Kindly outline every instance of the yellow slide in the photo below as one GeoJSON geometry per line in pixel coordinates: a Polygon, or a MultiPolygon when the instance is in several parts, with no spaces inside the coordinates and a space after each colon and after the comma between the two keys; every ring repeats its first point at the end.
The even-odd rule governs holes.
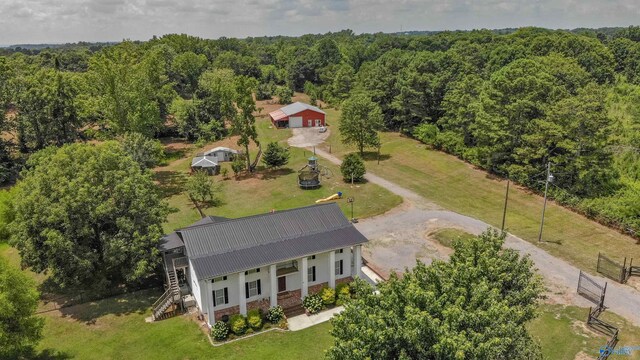
{"type": "Polygon", "coordinates": [[[316,200],[315,203],[319,203],[326,202],[334,200],[341,199],[342,197],[342,193],[340,192],[337,193],[332,195],[326,198],[316,200]]]}

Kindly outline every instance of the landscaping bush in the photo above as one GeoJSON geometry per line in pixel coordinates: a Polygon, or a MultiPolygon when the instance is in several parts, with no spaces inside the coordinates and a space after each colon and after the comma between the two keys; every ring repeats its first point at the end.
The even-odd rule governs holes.
{"type": "Polygon", "coordinates": [[[244,156],[243,155],[239,155],[234,158],[234,159],[231,165],[232,171],[233,171],[235,176],[237,177],[240,173],[246,169],[246,160],[244,156]]]}
{"type": "Polygon", "coordinates": [[[239,335],[243,335],[247,330],[247,324],[246,320],[244,316],[240,314],[236,314],[232,316],[231,317],[229,323],[231,327],[231,330],[234,334],[239,335]]]}
{"type": "Polygon", "coordinates": [[[260,309],[253,309],[248,312],[247,317],[247,322],[250,327],[254,330],[260,330],[262,327],[262,315],[260,309]]]}
{"type": "Polygon", "coordinates": [[[351,290],[348,284],[346,283],[341,283],[336,286],[336,298],[337,296],[336,304],[337,306],[341,306],[345,304],[351,297],[351,290]]]}
{"type": "Polygon", "coordinates": [[[359,182],[363,180],[366,171],[364,163],[361,157],[356,153],[351,153],[346,155],[340,167],[343,178],[345,182],[351,182],[353,177],[353,182],[359,182]]]}
{"type": "Polygon", "coordinates": [[[336,298],[336,291],[333,289],[328,287],[324,287],[326,288],[323,288],[320,294],[322,301],[324,305],[331,305],[335,304],[336,298]]]}
{"type": "Polygon", "coordinates": [[[221,321],[219,321],[214,324],[211,331],[211,334],[215,340],[220,341],[226,340],[229,334],[229,326],[225,323],[221,321]]]}
{"type": "Polygon", "coordinates": [[[285,317],[284,311],[282,307],[279,305],[270,308],[267,313],[266,317],[268,321],[274,324],[278,323],[281,320],[285,317]]]}
{"type": "Polygon", "coordinates": [[[306,311],[311,314],[315,314],[322,310],[323,306],[323,302],[321,296],[318,294],[313,294],[306,296],[303,300],[303,306],[306,311]]]}

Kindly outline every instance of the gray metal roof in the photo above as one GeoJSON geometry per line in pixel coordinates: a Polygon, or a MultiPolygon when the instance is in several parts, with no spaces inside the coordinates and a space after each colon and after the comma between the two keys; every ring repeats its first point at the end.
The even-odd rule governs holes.
{"type": "Polygon", "coordinates": [[[210,156],[197,156],[192,159],[191,167],[197,166],[200,167],[214,167],[218,166],[218,164],[215,160],[214,161],[215,157],[210,158],[210,156]]]}
{"type": "Polygon", "coordinates": [[[229,273],[319,252],[363,243],[368,240],[354,228],[335,203],[327,203],[289,210],[247,217],[191,227],[180,230],[181,237],[185,244],[187,254],[192,261],[198,278],[202,279],[229,273]]]}
{"type": "Polygon", "coordinates": [[[296,102],[289,105],[283,107],[278,110],[282,111],[284,114],[288,115],[292,115],[300,112],[306,110],[311,110],[324,114],[326,113],[317,107],[309,104],[308,104],[300,102],[296,102]]]}
{"type": "Polygon", "coordinates": [[[319,253],[347,247],[365,243],[367,240],[356,228],[351,226],[306,236],[298,237],[221,254],[200,257],[191,259],[197,278],[201,280],[264,266],[292,259],[297,259],[319,253]]]}
{"type": "MultiPolygon", "coordinates": [[[[159,247],[161,251],[166,251],[170,250],[184,246],[184,243],[181,238],[179,233],[180,229],[179,230],[163,236],[160,241],[159,247]]],[[[206,216],[185,228],[213,223],[213,222],[217,222],[229,220],[230,219],[222,217],[216,216],[206,216]]]]}

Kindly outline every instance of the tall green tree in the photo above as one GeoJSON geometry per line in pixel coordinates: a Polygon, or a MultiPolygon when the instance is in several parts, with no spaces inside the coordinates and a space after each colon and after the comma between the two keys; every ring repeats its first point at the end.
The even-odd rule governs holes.
{"type": "Polygon", "coordinates": [[[35,288],[35,282],[20,270],[8,264],[5,259],[0,257],[0,359],[20,359],[32,353],[33,348],[41,338],[44,323],[44,319],[35,315],[39,300],[39,295],[35,288]]]}
{"type": "Polygon", "coordinates": [[[119,143],[109,142],[102,145],[74,144],[57,148],[49,147],[32,155],[27,162],[27,167],[16,186],[14,199],[15,217],[11,229],[13,245],[19,250],[23,265],[38,273],[48,273],[51,280],[60,286],[100,287],[143,279],[154,271],[159,262],[157,244],[163,232],[162,225],[167,213],[167,207],[160,198],[150,173],[141,171],[139,164],[126,154],[119,143]]]}
{"type": "Polygon", "coordinates": [[[534,272],[533,262],[527,257],[522,257],[514,250],[501,248],[505,239],[495,231],[488,231],[478,237],[453,243],[455,251],[448,262],[434,261],[429,267],[418,261],[414,268],[406,271],[401,279],[394,274],[390,279],[377,285],[378,294],[364,281],[356,280],[356,298],[345,305],[345,310],[332,319],[332,333],[336,343],[328,350],[327,357],[333,359],[542,359],[540,349],[527,331],[526,324],[536,316],[536,310],[543,288],[541,277],[534,272]]]}
{"type": "Polygon", "coordinates": [[[380,141],[378,131],[382,129],[383,125],[383,118],[380,107],[375,103],[365,94],[356,94],[345,101],[343,105],[339,129],[341,133],[341,139],[344,144],[355,145],[358,149],[361,155],[364,153],[364,149],[368,147],[372,147],[376,148],[380,146],[380,141]]]}
{"type": "Polygon", "coordinates": [[[78,114],[76,98],[79,91],[75,74],[62,72],[56,69],[44,68],[32,74],[21,76],[16,79],[16,91],[14,100],[17,108],[17,132],[19,147],[22,152],[36,151],[50,144],[61,145],[75,140],[78,136],[79,130],[83,123],[78,114]]]}
{"type": "Polygon", "coordinates": [[[205,206],[210,206],[218,204],[218,199],[216,194],[219,190],[219,186],[217,186],[209,175],[204,171],[195,171],[188,179],[186,185],[187,193],[190,199],[203,219],[205,215],[202,209],[205,206]]]}
{"type": "Polygon", "coordinates": [[[236,79],[236,105],[240,111],[233,119],[232,126],[232,133],[239,136],[237,145],[244,146],[247,164],[247,169],[251,170],[250,166],[251,164],[249,149],[250,142],[252,141],[259,146],[258,136],[255,124],[255,119],[254,114],[257,110],[253,96],[253,92],[257,85],[256,80],[241,76],[236,79]]]}
{"type": "Polygon", "coordinates": [[[235,77],[233,71],[229,69],[218,69],[206,71],[200,78],[198,88],[194,102],[197,111],[196,115],[201,128],[209,128],[215,133],[205,137],[219,138],[225,134],[225,123],[231,123],[235,118],[237,114],[237,109],[235,105],[236,93],[235,77]]]}
{"type": "Polygon", "coordinates": [[[164,155],[164,151],[161,143],[157,140],[148,138],[139,133],[126,133],[121,141],[122,146],[125,152],[135,161],[140,165],[141,169],[147,169],[152,168],[157,165],[162,159],[164,155]]]}
{"type": "Polygon", "coordinates": [[[159,53],[149,53],[149,57],[144,57],[140,49],[130,42],[125,42],[116,46],[105,49],[93,57],[90,62],[87,82],[96,101],[86,103],[91,107],[87,112],[93,113],[103,124],[118,134],[129,132],[138,132],[148,136],[154,136],[163,126],[162,110],[167,104],[163,104],[165,96],[170,103],[170,86],[166,80],[166,67],[159,53]]]}

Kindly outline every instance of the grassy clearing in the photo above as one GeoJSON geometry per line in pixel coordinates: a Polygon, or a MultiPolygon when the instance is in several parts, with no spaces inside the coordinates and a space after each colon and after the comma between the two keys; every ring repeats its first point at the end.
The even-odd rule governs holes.
{"type": "MultiPolygon", "coordinates": [[[[444,208],[477,218],[494,226],[500,226],[502,218],[506,182],[477,169],[453,156],[441,152],[430,150],[420,143],[397,133],[386,132],[381,134],[382,147],[380,165],[374,152],[365,155],[367,170],[416,192],[444,208]]],[[[603,252],[613,258],[621,261],[625,257],[640,258],[640,249],[635,240],[607,227],[603,226],[552,202],[548,204],[542,243],[537,242],[543,198],[524,189],[512,186],[510,192],[506,224],[508,231],[587,271],[595,272],[596,261],[598,252],[603,252]]],[[[331,136],[323,148],[328,150],[330,145],[333,155],[341,156],[353,150],[340,144],[339,123],[339,111],[328,109],[327,113],[331,136]]]]}
{"type": "MultiPolygon", "coordinates": [[[[223,163],[222,167],[228,169],[229,178],[225,180],[220,174],[214,178],[221,184],[220,198],[223,204],[219,207],[203,209],[206,214],[228,217],[237,217],[268,212],[273,209],[280,210],[314,204],[315,200],[327,197],[339,191],[343,193],[344,197],[351,196],[355,197],[354,210],[355,216],[361,218],[380,214],[402,203],[401,198],[374,184],[359,184],[353,187],[343,182],[338,167],[323,161],[322,165],[328,167],[333,174],[330,178],[322,178],[323,184],[321,188],[312,190],[302,190],[297,185],[297,170],[303,167],[311,153],[303,149],[291,148],[291,160],[285,168],[274,170],[267,170],[259,164],[257,174],[235,179],[228,163],[223,163]]],[[[165,227],[166,232],[198,221],[199,215],[183,191],[189,168],[191,155],[204,149],[222,145],[229,145],[237,148],[234,139],[228,139],[199,149],[194,148],[183,158],[167,166],[156,169],[156,177],[164,191],[170,206],[176,210],[169,217],[165,227]]],[[[285,142],[291,135],[290,130],[275,130],[267,119],[261,119],[256,122],[260,140],[265,145],[272,141],[285,142]]],[[[347,216],[350,216],[350,208],[345,199],[337,201],[347,216]]],[[[253,148],[249,151],[255,156],[257,150],[253,148]]]]}
{"type": "MultiPolygon", "coordinates": [[[[62,357],[71,357],[79,359],[126,359],[130,358],[149,359],[315,359],[323,359],[324,351],[331,346],[330,323],[325,323],[297,332],[270,332],[219,347],[212,347],[203,333],[189,317],[178,317],[150,324],[143,321],[149,315],[148,304],[160,293],[149,290],[65,309],[61,312],[53,312],[43,315],[45,319],[44,339],[39,346],[39,350],[62,357]]],[[[570,306],[541,305],[540,316],[529,324],[530,333],[541,345],[546,359],[573,359],[580,351],[593,356],[606,341],[605,336],[594,332],[584,325],[588,309],[570,306]]],[[[640,330],[614,314],[606,312],[601,316],[621,328],[620,346],[631,346],[640,344],[640,330]]],[[[637,359],[640,352],[636,352],[633,356],[624,358],[637,359]]]]}
{"type": "Polygon", "coordinates": [[[474,235],[459,229],[451,228],[442,228],[444,229],[439,229],[432,234],[432,235],[438,242],[444,246],[451,248],[455,240],[465,240],[469,239],[474,238],[474,235]]]}
{"type": "MultiPolygon", "coordinates": [[[[545,359],[574,359],[581,352],[594,358],[598,356],[599,348],[605,345],[608,339],[605,335],[595,332],[585,325],[589,309],[572,306],[552,305],[542,305],[540,311],[540,315],[528,325],[531,335],[540,343],[545,359]]],[[[625,346],[636,346],[640,344],[640,328],[631,325],[627,321],[612,313],[604,312],[600,318],[611,322],[620,329],[620,339],[617,348],[625,346]]],[[[624,356],[625,359],[640,359],[640,351],[636,351],[630,356],[624,356]]],[[[623,358],[622,355],[614,355],[610,358],[623,358]]]]}
{"type": "Polygon", "coordinates": [[[52,312],[44,315],[45,320],[44,339],[40,344],[39,349],[59,356],[80,359],[296,359],[304,358],[311,359],[323,359],[323,351],[331,345],[330,324],[326,323],[298,332],[270,332],[219,347],[212,347],[204,334],[192,320],[184,316],[174,318],[154,323],[145,323],[144,318],[150,315],[147,306],[160,294],[155,291],[144,291],[129,295],[64,309],[64,313],[52,312]]]}

